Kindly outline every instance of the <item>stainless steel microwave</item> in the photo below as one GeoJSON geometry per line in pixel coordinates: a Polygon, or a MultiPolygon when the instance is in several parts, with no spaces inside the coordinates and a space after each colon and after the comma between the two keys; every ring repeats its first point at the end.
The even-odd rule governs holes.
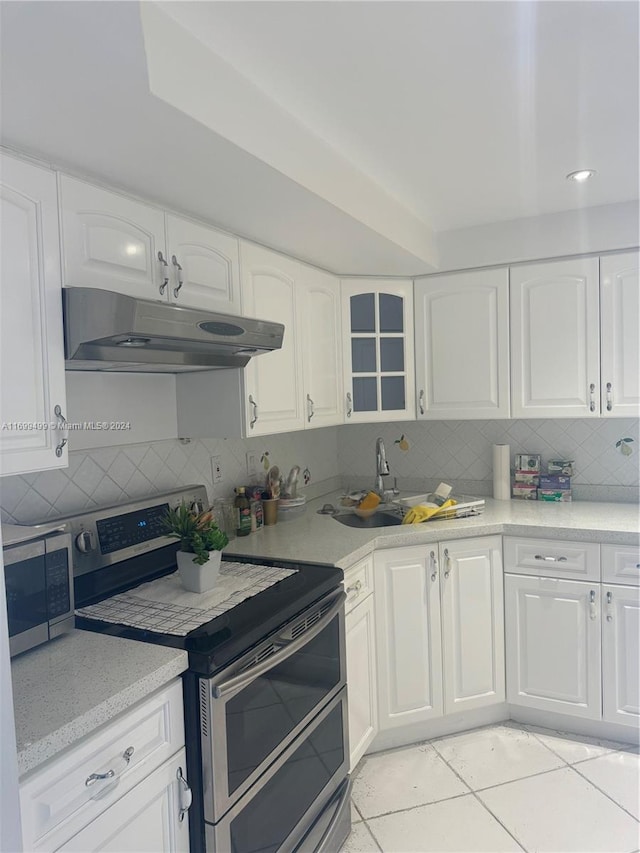
{"type": "Polygon", "coordinates": [[[3,558],[6,592],[10,653],[12,657],[72,630],[75,622],[70,535],[58,526],[40,525],[34,527],[2,525],[3,558]]]}

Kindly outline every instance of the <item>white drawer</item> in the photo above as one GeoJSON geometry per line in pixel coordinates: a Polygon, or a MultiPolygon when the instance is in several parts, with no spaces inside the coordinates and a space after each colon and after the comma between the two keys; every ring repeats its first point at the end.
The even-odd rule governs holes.
{"type": "Polygon", "coordinates": [[[185,743],[181,679],[177,679],[168,686],[87,737],[26,778],[19,788],[24,849],[32,851],[53,851],[74,835],[180,749],[185,743]],[[111,770],[116,774],[110,779],[90,781],[92,774],[105,773],[111,770]],[[128,763],[122,756],[133,748],[128,763]]]}
{"type": "Polygon", "coordinates": [[[593,543],[583,543],[571,541],[504,537],[503,541],[504,559],[504,572],[582,580],[600,581],[600,545],[593,543]]]}
{"type": "Polygon", "coordinates": [[[602,582],[617,583],[640,586],[640,548],[633,546],[601,545],[602,573],[602,582]]]}
{"type": "Polygon", "coordinates": [[[345,612],[348,613],[358,604],[373,592],[373,554],[365,558],[344,572],[344,577],[343,586],[347,595],[347,599],[345,605],[345,612]]]}

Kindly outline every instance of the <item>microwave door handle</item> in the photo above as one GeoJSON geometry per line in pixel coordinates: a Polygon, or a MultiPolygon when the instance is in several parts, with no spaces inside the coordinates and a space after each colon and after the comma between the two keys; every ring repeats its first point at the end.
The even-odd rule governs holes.
{"type": "Polygon", "coordinates": [[[331,607],[315,625],[303,634],[291,641],[286,641],[279,650],[268,658],[249,669],[213,687],[213,695],[217,699],[239,691],[250,684],[256,679],[296,653],[325,628],[340,611],[347,596],[344,592],[340,592],[331,607]]]}

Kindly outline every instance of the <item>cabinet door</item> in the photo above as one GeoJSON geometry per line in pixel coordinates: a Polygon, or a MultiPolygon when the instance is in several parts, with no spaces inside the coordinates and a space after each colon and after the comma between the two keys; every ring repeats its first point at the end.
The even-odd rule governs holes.
{"type": "Polygon", "coordinates": [[[300,314],[303,325],[302,341],[303,353],[306,428],[311,428],[338,424],[343,422],[341,309],[339,280],[324,272],[303,266],[301,274],[303,287],[300,294],[302,301],[300,314]]]}
{"type": "Polygon", "coordinates": [[[591,258],[518,266],[510,270],[511,338],[512,414],[514,418],[562,417],[598,417],[600,409],[598,259],[591,258]]]}
{"type": "Polygon", "coordinates": [[[640,411],[640,350],[638,328],[638,319],[640,315],[640,283],[639,278],[640,256],[638,251],[602,257],[600,261],[601,358],[602,404],[603,414],[607,416],[637,417],[640,411]]]}
{"type": "Polygon", "coordinates": [[[254,357],[244,370],[247,436],[277,433],[303,429],[305,424],[302,361],[299,341],[300,325],[297,304],[297,287],[300,275],[300,264],[279,254],[242,242],[241,247],[241,274],[243,307],[248,316],[280,322],[285,326],[283,345],[280,350],[254,357]]]}
{"type": "Polygon", "coordinates": [[[413,286],[411,281],[350,280],[342,282],[343,324],[343,353],[345,390],[345,423],[351,423],[400,421],[415,418],[414,358],[413,339],[413,286]]]}
{"type": "Polygon", "coordinates": [[[545,578],[538,578],[506,574],[505,579],[505,608],[507,671],[507,700],[512,704],[593,719],[600,719],[601,696],[600,617],[600,584],[545,578]]]}
{"type": "Polygon", "coordinates": [[[118,194],[63,175],[60,179],[60,204],[62,227],[63,267],[64,286],[96,287],[144,299],[167,300],[169,292],[169,266],[158,258],[160,252],[166,262],[164,214],[162,210],[118,194]]]}
{"type": "Polygon", "coordinates": [[[56,181],[54,173],[7,156],[1,156],[2,182],[0,186],[0,236],[2,247],[0,258],[0,464],[1,474],[16,474],[63,467],[68,464],[67,448],[63,446],[62,421],[56,414],[56,406],[62,415],[66,414],[66,404],[56,181]]]}
{"type": "Polygon", "coordinates": [[[415,281],[416,388],[418,419],[444,419],[509,418],[509,282],[507,269],[495,269],[428,277],[415,281]]]}
{"type": "Polygon", "coordinates": [[[240,314],[240,296],[238,243],[237,238],[185,219],[167,213],[166,219],[167,233],[167,253],[171,272],[170,299],[184,306],[233,314],[240,314]]]}
{"type": "Polygon", "coordinates": [[[180,820],[181,806],[181,790],[184,786],[178,776],[186,776],[186,754],[184,749],[156,770],[69,841],[56,849],[70,853],[86,853],[90,851],[104,851],[110,853],[189,853],[189,822],[187,816],[180,820]]]}
{"type": "Polygon", "coordinates": [[[632,725],[637,728],[640,717],[640,588],[611,585],[602,587],[603,618],[602,625],[603,717],[608,722],[632,725]]]}
{"type": "Polygon", "coordinates": [[[444,685],[444,711],[449,714],[505,701],[503,580],[500,537],[485,537],[440,544],[442,633],[444,685]]]}
{"type": "Polygon", "coordinates": [[[384,551],[375,554],[375,571],[376,643],[378,658],[379,730],[391,729],[441,716],[443,712],[439,584],[439,565],[437,547],[423,546],[384,551]]]}
{"type": "Polygon", "coordinates": [[[351,773],[374,739],[378,729],[377,712],[377,690],[374,618],[374,597],[370,594],[365,600],[347,614],[345,623],[346,629],[346,655],[348,694],[349,737],[350,751],[350,767],[351,773]]]}

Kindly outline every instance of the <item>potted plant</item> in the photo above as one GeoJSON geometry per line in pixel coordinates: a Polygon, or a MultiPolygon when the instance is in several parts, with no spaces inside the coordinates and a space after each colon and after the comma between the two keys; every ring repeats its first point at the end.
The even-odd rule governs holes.
{"type": "Polygon", "coordinates": [[[193,512],[184,501],[177,508],[168,510],[165,519],[166,535],[180,540],[180,549],[176,555],[177,564],[183,586],[189,591],[201,593],[213,588],[220,569],[222,550],[228,543],[227,535],[215,524],[211,512],[193,512]]]}

